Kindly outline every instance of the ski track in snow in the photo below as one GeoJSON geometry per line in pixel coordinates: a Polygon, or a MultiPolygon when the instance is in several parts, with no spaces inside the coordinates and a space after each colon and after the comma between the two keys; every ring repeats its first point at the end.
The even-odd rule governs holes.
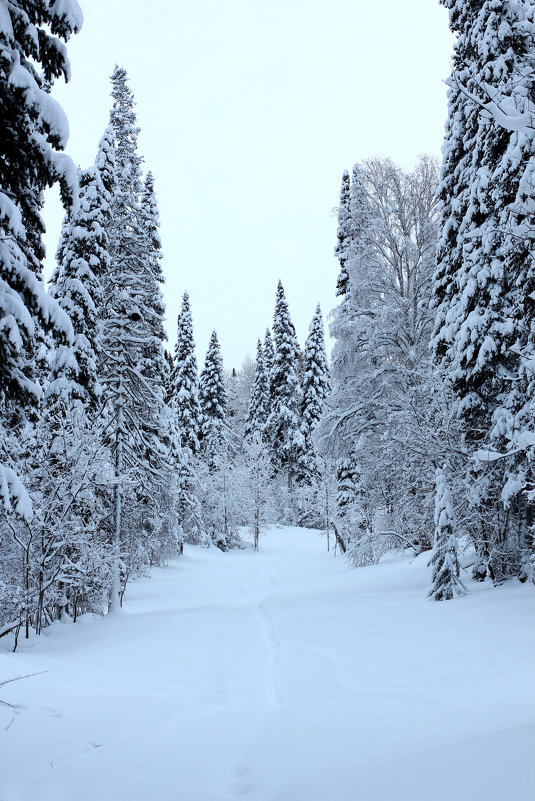
{"type": "Polygon", "coordinates": [[[21,653],[0,652],[0,678],[43,671],[47,673],[2,687],[0,698],[19,707],[16,712],[0,704],[0,801],[434,801],[534,801],[530,764],[535,740],[535,701],[533,690],[535,592],[515,582],[495,590],[478,584],[467,599],[438,604],[426,602],[427,558],[392,557],[380,565],[351,571],[325,551],[325,542],[313,531],[274,528],[261,542],[261,552],[187,549],[185,557],[129,586],[126,609],[103,620],[87,614],[75,625],[54,624],[42,637],[21,642],[21,653]]]}

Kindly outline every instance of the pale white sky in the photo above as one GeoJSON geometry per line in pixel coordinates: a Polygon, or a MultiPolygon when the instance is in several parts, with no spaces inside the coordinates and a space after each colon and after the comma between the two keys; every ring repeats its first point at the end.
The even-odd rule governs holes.
{"type": "MultiPolygon", "coordinates": [[[[169,342],[174,347],[176,319],[184,289],[190,292],[198,353],[203,359],[212,327],[217,329],[226,368],[239,367],[246,354],[254,355],[257,338],[271,325],[277,280],[282,279],[301,345],[318,300],[326,317],[335,304],[337,264],[333,256],[337,226],[331,210],[337,205],[342,171],[369,156],[389,156],[408,170],[423,151],[439,156],[446,113],[445,85],[453,41],[448,29],[447,12],[434,0],[364,2],[360,0],[225,0],[157,0],[80,0],[85,16],[84,29],[68,43],[73,78],[67,86],[58,83],[53,92],[68,114],[71,135],[67,151],[82,168],[93,162],[100,136],[107,124],[111,101],[109,77],[116,62],[125,67],[137,102],[140,151],[155,177],[161,220],[169,342]]],[[[49,259],[56,249],[62,216],[56,191],[48,192],[45,210],[49,259]]]]}

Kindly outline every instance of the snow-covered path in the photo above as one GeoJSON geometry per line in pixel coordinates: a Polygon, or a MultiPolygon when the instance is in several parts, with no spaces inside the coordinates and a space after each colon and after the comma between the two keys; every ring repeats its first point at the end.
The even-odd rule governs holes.
{"type": "Polygon", "coordinates": [[[478,587],[468,599],[440,604],[425,602],[426,559],[395,558],[379,566],[351,571],[325,552],[325,542],[312,531],[279,528],[262,540],[260,553],[189,549],[181,560],[130,587],[125,611],[102,620],[86,616],[76,625],[55,625],[42,637],[22,644],[23,654],[0,653],[0,677],[46,670],[45,674],[3,687],[0,698],[25,706],[14,718],[9,707],[0,707],[0,801],[361,801],[527,801],[534,798],[531,767],[535,736],[535,594],[532,587],[515,584],[495,590],[478,587]]]}

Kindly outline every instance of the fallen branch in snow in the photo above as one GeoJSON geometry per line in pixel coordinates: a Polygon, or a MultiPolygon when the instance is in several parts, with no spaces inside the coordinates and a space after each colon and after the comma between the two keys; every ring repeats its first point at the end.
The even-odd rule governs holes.
{"type": "MultiPolygon", "coordinates": [[[[41,671],[34,673],[16,677],[0,681],[0,688],[10,683],[28,678],[46,673],[48,671],[41,671]]],[[[16,710],[16,706],[10,703],[0,699],[0,703],[9,707],[16,710]]]]}
{"type": "Polygon", "coordinates": [[[374,536],[392,536],[397,538],[409,548],[410,548],[414,551],[417,556],[420,552],[415,545],[406,537],[400,533],[396,531],[373,531],[372,534],[374,536]]]}
{"type": "Polygon", "coordinates": [[[15,622],[12,622],[0,628],[0,638],[21,627],[24,622],[24,618],[15,622]]]}
{"type": "Polygon", "coordinates": [[[336,526],[334,522],[331,522],[332,527],[334,532],[336,541],[339,546],[342,553],[346,553],[347,547],[336,526]]]}

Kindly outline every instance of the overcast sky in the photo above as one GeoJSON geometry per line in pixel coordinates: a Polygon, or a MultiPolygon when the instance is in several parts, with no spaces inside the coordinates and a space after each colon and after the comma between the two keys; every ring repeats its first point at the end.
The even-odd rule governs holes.
{"type": "MultiPolygon", "coordinates": [[[[72,67],[71,83],[54,87],[54,94],[68,114],[71,134],[67,151],[82,168],[92,163],[110,112],[110,75],[116,62],[126,68],[137,105],[140,152],[155,178],[161,221],[169,339],[173,348],[182,291],[190,292],[198,352],[204,357],[212,328],[217,329],[226,368],[239,367],[246,354],[254,355],[257,340],[271,324],[277,280],[282,279],[300,342],[304,341],[318,300],[326,317],[335,304],[336,261],[333,256],[337,226],[331,210],[337,205],[342,171],[369,156],[389,156],[407,170],[413,167],[419,153],[440,154],[446,110],[446,86],[452,44],[446,11],[434,0],[365,2],[361,0],[225,0],[156,0],[80,0],[85,16],[84,29],[67,44],[72,67]]],[[[47,249],[51,259],[56,248],[63,213],[54,189],[46,199],[47,249]]]]}

